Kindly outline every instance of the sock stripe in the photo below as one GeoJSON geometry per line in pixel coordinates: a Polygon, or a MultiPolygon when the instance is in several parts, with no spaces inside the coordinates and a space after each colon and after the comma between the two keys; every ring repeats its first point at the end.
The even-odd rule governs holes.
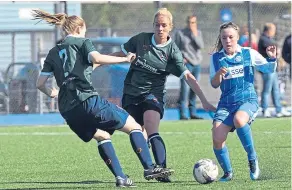
{"type": "Polygon", "coordinates": [[[131,133],[128,134],[131,134],[135,132],[143,133],[142,132],[140,129],[135,129],[129,132],[131,133]]]}
{"type": "Polygon", "coordinates": [[[153,136],[152,135],[149,139],[148,137],[148,141],[149,141],[154,138],[157,137],[161,136],[158,134],[153,136]]]}
{"type": "Polygon", "coordinates": [[[109,140],[108,138],[107,140],[97,141],[98,146],[99,146],[105,143],[111,142],[110,138],[109,140]]]}

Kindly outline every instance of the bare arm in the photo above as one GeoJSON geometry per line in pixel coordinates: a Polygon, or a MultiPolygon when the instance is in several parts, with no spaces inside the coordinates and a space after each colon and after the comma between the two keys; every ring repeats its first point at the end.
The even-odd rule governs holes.
{"type": "Polygon", "coordinates": [[[114,56],[121,57],[123,57],[127,55],[122,51],[118,52],[115,52],[108,55],[114,56]]]}
{"type": "Polygon", "coordinates": [[[205,110],[210,111],[214,111],[217,109],[209,103],[206,98],[197,81],[195,77],[189,72],[188,72],[184,75],[185,79],[185,80],[191,88],[200,99],[205,110]]]}
{"type": "Polygon", "coordinates": [[[215,76],[212,78],[211,83],[212,87],[217,88],[219,87],[223,79],[223,78],[228,71],[227,68],[222,67],[221,69],[220,67],[220,70],[216,72],[215,76]]]}
{"type": "Polygon", "coordinates": [[[37,81],[36,86],[39,90],[48,96],[52,98],[54,98],[58,95],[58,91],[57,89],[48,87],[46,84],[47,81],[50,76],[48,75],[40,75],[37,81]]]}
{"type": "Polygon", "coordinates": [[[115,64],[125,62],[130,62],[135,58],[135,54],[129,52],[127,56],[120,57],[108,55],[101,54],[96,51],[94,51],[89,53],[89,61],[93,63],[93,64],[102,65],[111,64],[115,64]]]}

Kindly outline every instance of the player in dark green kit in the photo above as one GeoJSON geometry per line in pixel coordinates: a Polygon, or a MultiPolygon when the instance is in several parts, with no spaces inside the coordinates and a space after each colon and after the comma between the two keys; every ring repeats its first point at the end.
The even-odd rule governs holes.
{"type": "MultiPolygon", "coordinates": [[[[180,78],[184,78],[191,88],[201,100],[204,109],[208,111],[214,111],[217,109],[207,101],[195,78],[185,66],[184,67],[182,54],[172,39],[170,38],[169,33],[173,27],[172,16],[170,12],[165,8],[160,8],[154,17],[154,33],[141,33],[133,37],[126,43],[122,45],[122,51],[114,53],[111,55],[124,56],[129,52],[136,53],[136,58],[131,65],[130,69],[125,79],[122,103],[123,108],[128,111],[129,114],[133,116],[136,121],[145,128],[148,136],[148,140],[151,145],[156,164],[166,167],[166,151],[164,142],[158,132],[159,124],[164,112],[164,99],[166,78],[170,73],[180,78]]],[[[160,177],[156,180],[163,182],[171,182],[168,177],[160,177]]]]}
{"type": "Polygon", "coordinates": [[[45,60],[43,68],[37,82],[38,89],[47,95],[53,98],[58,96],[59,111],[69,126],[84,142],[89,142],[93,137],[98,143],[98,150],[100,155],[116,178],[116,187],[131,187],[135,186],[132,180],[126,175],[123,172],[111,142],[111,136],[115,130],[119,130],[129,134],[132,146],[140,161],[144,168],[144,176],[147,180],[159,177],[164,177],[170,175],[173,171],[153,164],[150,153],[143,135],[141,126],[123,109],[115,105],[100,97],[93,87],[91,79],[91,74],[94,68],[102,64],[106,64],[128,62],[135,58],[135,54],[127,53],[127,56],[119,57],[103,55],[96,51],[91,41],[85,38],[86,26],[83,19],[75,15],[71,16],[61,13],[52,15],[46,12],[39,10],[34,10],[33,14],[35,19],[45,20],[47,23],[61,26],[66,35],[65,39],[50,50],[45,60]],[[47,87],[46,82],[50,76],[55,76],[60,91],[47,87]]]}

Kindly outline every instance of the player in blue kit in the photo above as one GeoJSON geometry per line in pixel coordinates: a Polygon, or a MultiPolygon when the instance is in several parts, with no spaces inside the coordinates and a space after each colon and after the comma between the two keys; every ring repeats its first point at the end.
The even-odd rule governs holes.
{"type": "Polygon", "coordinates": [[[86,26],[83,19],[75,15],[71,16],[61,13],[52,15],[44,11],[38,10],[34,10],[33,14],[35,19],[43,20],[50,24],[61,26],[66,36],[63,41],[58,44],[50,50],[45,60],[43,68],[37,82],[38,89],[47,95],[53,98],[58,96],[59,111],[73,132],[77,134],[79,138],[88,143],[92,138],[97,141],[99,154],[107,165],[115,177],[117,187],[135,187],[134,183],[128,176],[124,174],[111,142],[111,136],[115,130],[119,130],[129,134],[132,147],[144,168],[144,176],[146,180],[168,176],[174,171],[166,168],[158,167],[153,164],[147,144],[143,136],[141,126],[123,109],[115,105],[100,97],[97,91],[92,87],[91,75],[93,68],[103,64],[130,62],[136,55],[129,52],[126,56],[119,57],[104,55],[97,52],[90,40],[85,38],[86,26]],[[51,75],[55,77],[60,91],[46,86],[46,82],[51,75]]]}
{"type": "Polygon", "coordinates": [[[228,133],[233,131],[236,129],[238,136],[247,154],[250,171],[250,177],[253,181],[259,178],[260,172],[257,155],[255,149],[250,126],[251,122],[255,119],[259,108],[257,95],[254,88],[254,68],[264,73],[274,72],[276,68],[276,46],[270,46],[265,50],[270,58],[266,59],[256,51],[250,48],[246,48],[242,47],[237,44],[239,37],[239,27],[235,24],[231,22],[221,24],[216,49],[218,50],[211,56],[210,71],[210,78],[212,87],[216,88],[220,87],[222,93],[218,105],[213,121],[212,138],[213,136],[213,149],[218,161],[224,172],[224,174],[219,181],[227,181],[231,180],[233,176],[233,172],[227,147],[225,143],[228,133]]]}
{"type": "MultiPolygon", "coordinates": [[[[169,34],[173,27],[173,21],[172,14],[165,8],[161,8],[154,14],[153,25],[154,32],[149,33],[143,32],[132,37],[129,41],[122,45],[122,51],[111,54],[114,55],[124,56],[129,52],[136,53],[136,58],[133,62],[125,79],[124,86],[122,104],[123,108],[128,111],[128,113],[147,131],[148,140],[151,145],[156,164],[166,167],[166,151],[165,144],[159,133],[159,127],[160,119],[163,118],[164,110],[164,101],[166,77],[171,74],[185,80],[191,88],[201,100],[204,109],[214,111],[217,109],[209,103],[205,97],[196,79],[184,65],[182,54],[172,39],[169,34]]],[[[171,182],[170,177],[160,178],[160,177],[156,179],[161,182],[171,182]]]]}

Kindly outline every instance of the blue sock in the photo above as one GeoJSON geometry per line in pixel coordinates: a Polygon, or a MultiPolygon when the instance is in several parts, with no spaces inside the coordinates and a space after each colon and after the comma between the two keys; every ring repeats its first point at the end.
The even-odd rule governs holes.
{"type": "Polygon", "coordinates": [[[251,130],[251,129],[248,123],[244,126],[236,129],[238,136],[244,148],[247,153],[248,157],[248,160],[255,160],[257,157],[254,146],[253,141],[251,130]]]}
{"type": "Polygon", "coordinates": [[[137,155],[140,161],[144,168],[145,169],[149,169],[154,167],[153,164],[151,157],[151,155],[146,141],[143,135],[141,130],[134,130],[129,134],[131,143],[133,149],[137,155]]]}
{"type": "Polygon", "coordinates": [[[213,148],[214,152],[219,163],[224,172],[224,173],[229,172],[233,171],[232,170],[231,164],[230,161],[229,154],[228,150],[226,146],[225,146],[221,149],[217,149],[213,148]]]}
{"type": "Polygon", "coordinates": [[[156,164],[159,165],[160,165],[165,168],[166,166],[166,150],[165,145],[163,140],[159,134],[160,133],[156,133],[152,134],[148,137],[151,144],[152,150],[155,160],[156,164]]]}
{"type": "Polygon", "coordinates": [[[113,146],[111,142],[111,140],[104,140],[98,142],[98,150],[101,157],[104,161],[115,177],[119,176],[123,178],[125,178],[126,177],[122,170],[121,166],[117,157],[113,146]]]}

